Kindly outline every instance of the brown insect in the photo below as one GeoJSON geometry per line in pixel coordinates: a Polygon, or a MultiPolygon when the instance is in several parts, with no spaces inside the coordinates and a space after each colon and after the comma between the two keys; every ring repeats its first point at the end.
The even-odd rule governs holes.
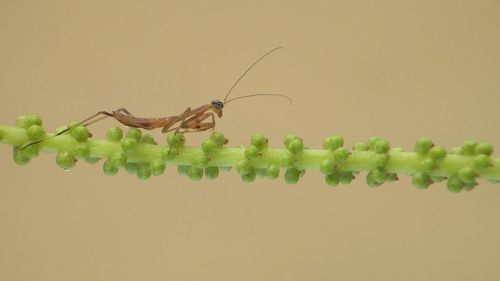
{"type": "MultiPolygon", "coordinates": [[[[143,118],[137,117],[130,113],[127,109],[123,108],[110,112],[106,111],[100,111],[93,115],[63,130],[52,136],[53,137],[60,135],[77,126],[87,126],[97,122],[108,117],[112,117],[121,123],[129,127],[140,128],[150,130],[158,128],[162,128],[162,133],[173,131],[182,133],[189,132],[200,132],[215,128],[215,118],[214,114],[221,118],[223,114],[223,109],[226,104],[232,101],[239,99],[258,96],[273,96],[282,97],[288,99],[291,105],[292,101],[291,98],[285,95],[279,94],[254,94],[236,97],[228,100],[228,98],[231,92],[240,81],[254,66],[268,55],[277,50],[282,49],[282,47],[278,47],[269,51],[253,63],[236,81],[228,91],[223,101],[216,99],[207,104],[198,107],[193,109],[189,107],[182,113],[178,115],[158,118],[143,118]],[[101,117],[96,119],[99,115],[101,117]]],[[[45,139],[27,144],[23,148],[43,141],[45,139]]]]}

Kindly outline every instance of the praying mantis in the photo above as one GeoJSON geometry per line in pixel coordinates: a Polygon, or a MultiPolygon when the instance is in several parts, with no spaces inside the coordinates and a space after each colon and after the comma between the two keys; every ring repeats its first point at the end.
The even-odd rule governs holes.
{"type": "MultiPolygon", "coordinates": [[[[148,118],[136,117],[125,108],[121,108],[110,112],[106,111],[100,111],[85,119],[59,132],[51,137],[54,137],[63,134],[72,128],[78,126],[87,126],[97,122],[108,117],[112,117],[124,125],[129,127],[140,128],[150,130],[160,128],[163,133],[175,131],[175,133],[198,132],[215,129],[215,114],[220,118],[223,116],[223,109],[226,104],[232,101],[244,98],[259,96],[274,96],[287,99],[291,104],[292,100],[289,96],[278,94],[254,94],[241,96],[228,99],[233,90],[240,81],[253,67],[267,56],[274,52],[284,47],[278,47],[269,51],[258,59],[239,77],[226,94],[223,101],[216,99],[207,104],[194,108],[188,107],[185,111],[178,115],[156,118],[148,118]]],[[[43,139],[25,145],[22,149],[28,146],[42,142],[47,139],[43,139]]]]}

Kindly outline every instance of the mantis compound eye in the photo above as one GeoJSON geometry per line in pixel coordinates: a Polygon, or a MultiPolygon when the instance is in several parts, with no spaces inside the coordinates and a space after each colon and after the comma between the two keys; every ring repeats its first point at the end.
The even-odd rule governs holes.
{"type": "Polygon", "coordinates": [[[213,100],[212,103],[212,105],[218,109],[222,109],[224,106],[224,104],[219,100],[213,100]]]}

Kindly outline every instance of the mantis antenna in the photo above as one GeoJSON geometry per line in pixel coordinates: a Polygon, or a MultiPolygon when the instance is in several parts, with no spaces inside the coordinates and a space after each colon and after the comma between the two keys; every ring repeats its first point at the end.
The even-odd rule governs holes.
{"type": "Polygon", "coordinates": [[[281,94],[251,94],[249,95],[242,96],[236,97],[228,100],[223,104],[226,104],[230,102],[231,101],[243,98],[258,96],[273,96],[282,97],[288,100],[291,106],[292,104],[292,99],[288,96],[281,94]]]}
{"type": "Polygon", "coordinates": [[[233,98],[228,101],[227,100],[228,97],[232,91],[244,76],[257,64],[267,56],[275,51],[282,49],[284,48],[280,46],[273,49],[269,51],[261,57],[256,61],[249,67],[247,69],[236,81],[229,90],[226,95],[223,102],[225,104],[230,101],[233,100],[245,97],[256,96],[264,95],[279,96],[287,98],[290,102],[292,102],[290,98],[286,96],[278,94],[259,94],[251,95],[240,97],[233,98]]]}

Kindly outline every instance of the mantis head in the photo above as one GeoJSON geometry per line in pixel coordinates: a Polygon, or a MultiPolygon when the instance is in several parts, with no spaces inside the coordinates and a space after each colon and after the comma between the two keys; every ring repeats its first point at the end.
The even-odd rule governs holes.
{"type": "Polygon", "coordinates": [[[217,99],[211,102],[212,107],[219,118],[222,117],[222,112],[224,105],[224,103],[217,99]]]}

